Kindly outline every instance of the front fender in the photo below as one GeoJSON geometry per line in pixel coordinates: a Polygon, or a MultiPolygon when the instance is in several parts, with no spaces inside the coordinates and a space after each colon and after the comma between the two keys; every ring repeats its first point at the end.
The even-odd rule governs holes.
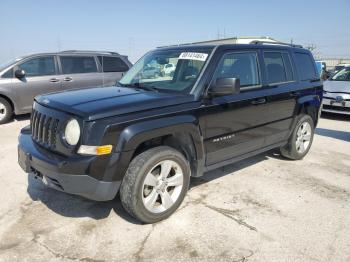
{"type": "Polygon", "coordinates": [[[120,134],[116,148],[116,152],[128,151],[132,151],[136,149],[140,144],[148,140],[166,135],[170,135],[179,132],[185,132],[191,135],[196,151],[196,158],[199,159],[203,158],[204,153],[203,146],[203,138],[200,131],[199,126],[198,120],[194,116],[190,115],[184,115],[180,116],[175,116],[152,120],[134,124],[127,127],[120,134]]]}
{"type": "Polygon", "coordinates": [[[136,150],[139,145],[148,140],[168,135],[183,133],[189,135],[193,143],[195,153],[193,167],[193,175],[202,174],[204,165],[204,157],[203,138],[200,131],[198,121],[194,116],[188,115],[184,115],[180,116],[176,116],[168,117],[136,123],[126,127],[119,135],[115,150],[115,158],[110,165],[110,172],[106,178],[112,181],[118,180],[122,180],[136,150]]]}

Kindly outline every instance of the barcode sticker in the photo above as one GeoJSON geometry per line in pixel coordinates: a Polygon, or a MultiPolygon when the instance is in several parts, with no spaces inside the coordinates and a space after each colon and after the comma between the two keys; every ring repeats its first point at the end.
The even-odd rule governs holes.
{"type": "Polygon", "coordinates": [[[188,52],[184,52],[180,54],[179,59],[196,60],[201,61],[205,61],[207,58],[208,54],[204,53],[188,52]]]}

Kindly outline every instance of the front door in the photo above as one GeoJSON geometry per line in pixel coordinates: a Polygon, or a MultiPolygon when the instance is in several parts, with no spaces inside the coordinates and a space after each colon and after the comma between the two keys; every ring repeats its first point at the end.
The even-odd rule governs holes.
{"type": "Polygon", "coordinates": [[[26,74],[24,78],[20,79],[14,78],[12,83],[18,103],[20,106],[19,111],[24,112],[30,112],[33,102],[35,96],[47,93],[61,91],[61,83],[57,74],[57,70],[55,58],[54,56],[43,56],[39,57],[31,58],[16,66],[14,70],[20,69],[24,70],[26,74]]]}
{"type": "Polygon", "coordinates": [[[218,65],[212,81],[214,81],[218,78],[240,78],[241,90],[239,94],[217,97],[212,98],[206,107],[205,126],[204,134],[206,155],[206,165],[208,166],[240,156],[263,147],[264,141],[264,129],[266,122],[265,116],[267,113],[268,107],[264,94],[264,90],[261,89],[261,81],[260,72],[258,64],[258,54],[254,51],[249,51],[245,52],[229,52],[224,54],[218,65]]]}

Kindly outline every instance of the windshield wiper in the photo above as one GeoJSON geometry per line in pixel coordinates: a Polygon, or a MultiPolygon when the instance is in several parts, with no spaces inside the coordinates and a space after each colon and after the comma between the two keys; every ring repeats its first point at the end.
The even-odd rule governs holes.
{"type": "Polygon", "coordinates": [[[118,81],[118,85],[124,87],[129,87],[133,88],[142,89],[148,91],[153,91],[158,92],[159,90],[153,86],[150,86],[140,85],[140,83],[138,82],[130,84],[123,84],[119,82],[118,81]]]}

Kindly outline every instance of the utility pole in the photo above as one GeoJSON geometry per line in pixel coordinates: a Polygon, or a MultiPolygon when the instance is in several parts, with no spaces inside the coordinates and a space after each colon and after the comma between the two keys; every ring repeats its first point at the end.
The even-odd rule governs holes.
{"type": "Polygon", "coordinates": [[[315,44],[310,44],[305,47],[312,52],[317,48],[315,44]]]}

